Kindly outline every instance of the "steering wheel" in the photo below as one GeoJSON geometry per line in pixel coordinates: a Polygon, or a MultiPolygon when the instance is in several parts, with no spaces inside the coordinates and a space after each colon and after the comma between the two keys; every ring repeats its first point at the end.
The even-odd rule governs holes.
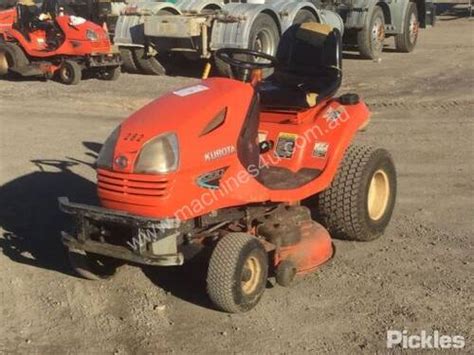
{"type": "Polygon", "coordinates": [[[249,70],[256,69],[260,69],[271,68],[275,66],[277,62],[277,58],[271,55],[261,52],[248,49],[234,48],[223,48],[219,49],[215,52],[215,56],[224,62],[232,66],[243,69],[249,70]],[[249,57],[260,58],[266,60],[264,63],[251,61],[253,59],[249,58],[249,57]],[[235,55],[244,55],[249,56],[247,59],[239,59],[235,58],[235,55]]]}

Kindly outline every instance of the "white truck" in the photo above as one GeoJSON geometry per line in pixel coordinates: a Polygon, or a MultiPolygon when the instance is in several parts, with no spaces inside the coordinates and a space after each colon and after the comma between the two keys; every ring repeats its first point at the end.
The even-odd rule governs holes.
{"type": "MultiPolygon", "coordinates": [[[[312,21],[329,24],[343,32],[343,22],[340,16],[335,12],[318,8],[311,1],[297,0],[258,0],[236,1],[202,0],[179,0],[174,3],[165,1],[146,1],[128,5],[119,17],[115,28],[114,43],[120,48],[125,70],[131,72],[138,72],[156,75],[166,74],[165,63],[177,54],[190,60],[203,59],[211,59],[214,51],[223,47],[248,48],[275,55],[281,34],[293,24],[312,21]]],[[[223,73],[228,69],[217,61],[217,68],[223,73]]]]}

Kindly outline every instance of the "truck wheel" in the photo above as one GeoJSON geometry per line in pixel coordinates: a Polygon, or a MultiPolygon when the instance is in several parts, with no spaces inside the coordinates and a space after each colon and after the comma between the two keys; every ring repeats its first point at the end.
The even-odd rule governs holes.
{"type": "Polygon", "coordinates": [[[267,254],[262,245],[256,238],[244,233],[229,233],[218,242],[211,256],[208,269],[207,278],[207,290],[210,298],[217,307],[224,311],[232,313],[246,312],[256,306],[264,292],[268,274],[268,261],[267,254]]]}
{"type": "Polygon", "coordinates": [[[407,12],[404,21],[403,29],[403,33],[399,34],[395,36],[395,46],[398,51],[407,53],[413,51],[416,45],[418,37],[419,31],[419,26],[418,13],[416,5],[414,2],[409,2],[407,12]]]}
{"type": "Polygon", "coordinates": [[[108,81],[114,81],[119,79],[121,71],[120,67],[111,67],[103,70],[100,74],[100,79],[108,81]]]}
{"type": "Polygon", "coordinates": [[[125,72],[132,73],[137,73],[138,69],[133,57],[132,49],[120,47],[120,53],[122,61],[122,67],[125,72]]]}
{"type": "Polygon", "coordinates": [[[300,24],[310,22],[318,22],[316,17],[313,13],[308,10],[304,9],[303,9],[298,12],[293,21],[293,25],[298,24],[300,24]]]}
{"type": "Polygon", "coordinates": [[[7,75],[11,69],[19,68],[28,65],[29,61],[22,49],[17,45],[13,43],[0,44],[0,75],[7,75]]]}
{"type": "MultiPolygon", "coordinates": [[[[264,13],[262,13],[257,16],[250,29],[249,39],[247,48],[275,56],[280,38],[280,34],[277,25],[271,16],[264,13]]],[[[216,58],[215,62],[219,75],[232,78],[236,77],[239,78],[242,73],[237,68],[232,68],[227,64],[216,58]]],[[[264,69],[263,72],[264,78],[273,72],[273,69],[264,69]]],[[[239,59],[239,56],[235,57],[239,59]]]]}
{"type": "Polygon", "coordinates": [[[359,48],[359,51],[362,57],[368,59],[375,59],[379,58],[382,52],[385,36],[385,24],[383,12],[380,6],[375,6],[369,21],[368,26],[365,27],[357,33],[357,40],[359,48]]]}
{"type": "Polygon", "coordinates": [[[69,60],[65,60],[59,69],[58,74],[59,78],[61,82],[67,85],[74,85],[78,84],[81,80],[82,76],[82,68],[77,62],[69,60]]]}
{"type": "Polygon", "coordinates": [[[390,154],[384,149],[376,149],[366,146],[350,146],[347,151],[334,180],[329,188],[316,196],[316,213],[317,217],[333,236],[348,240],[365,241],[374,240],[382,235],[391,218],[395,203],[397,186],[395,166],[390,154]]]}
{"type": "MultiPolygon", "coordinates": [[[[136,48],[133,52],[133,58],[135,62],[139,72],[150,75],[165,75],[166,71],[162,64],[158,61],[157,56],[151,56],[147,54],[144,48],[136,48]]],[[[164,9],[157,12],[156,16],[165,15],[163,16],[169,15],[173,15],[174,13],[168,10],[164,9]]]]}
{"type": "Polygon", "coordinates": [[[105,280],[110,278],[116,274],[118,267],[124,263],[117,259],[110,258],[105,256],[88,253],[82,250],[70,249],[68,251],[68,258],[73,269],[81,276],[87,279],[96,281],[99,280],[105,280]]]}
{"type": "Polygon", "coordinates": [[[155,56],[148,56],[146,53],[144,48],[136,48],[134,51],[134,58],[136,63],[140,70],[143,74],[152,75],[166,75],[166,70],[160,63],[155,56]]]}

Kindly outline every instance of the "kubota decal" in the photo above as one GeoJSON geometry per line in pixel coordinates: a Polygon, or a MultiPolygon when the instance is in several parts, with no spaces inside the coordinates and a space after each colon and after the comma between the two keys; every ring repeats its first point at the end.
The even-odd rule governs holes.
{"type": "Polygon", "coordinates": [[[231,145],[224,147],[208,152],[207,151],[204,155],[204,160],[207,161],[212,161],[223,157],[232,154],[236,151],[235,146],[231,145]]]}

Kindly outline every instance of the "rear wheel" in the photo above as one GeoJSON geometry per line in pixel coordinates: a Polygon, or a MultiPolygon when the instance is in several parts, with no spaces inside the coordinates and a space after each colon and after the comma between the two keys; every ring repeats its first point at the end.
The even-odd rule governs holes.
{"type": "Polygon", "coordinates": [[[220,309],[227,312],[236,313],[248,311],[254,307],[259,301],[264,292],[268,274],[268,261],[267,254],[262,245],[255,237],[244,233],[230,233],[221,239],[217,244],[212,254],[210,259],[207,277],[207,289],[209,296],[215,305],[220,309]]]}
{"type": "Polygon", "coordinates": [[[29,61],[22,49],[17,45],[13,43],[6,43],[0,45],[0,75],[7,75],[10,70],[23,67],[28,65],[29,61]]]}
{"type": "Polygon", "coordinates": [[[418,37],[419,30],[419,26],[418,13],[416,5],[414,2],[410,2],[408,5],[407,13],[404,20],[404,24],[403,33],[399,34],[395,36],[395,46],[398,51],[407,53],[413,51],[416,45],[418,37]]]}
{"type": "Polygon", "coordinates": [[[68,254],[69,260],[72,267],[80,276],[90,280],[105,280],[110,278],[116,274],[118,267],[124,263],[119,260],[100,255],[88,253],[82,250],[69,249],[68,254]]]}
{"type": "Polygon", "coordinates": [[[383,50],[384,41],[385,37],[385,23],[383,11],[380,6],[375,6],[367,26],[358,32],[357,36],[357,40],[361,56],[368,59],[375,59],[379,58],[383,50]]]}
{"type": "Polygon", "coordinates": [[[125,72],[132,73],[136,73],[139,71],[137,66],[134,60],[132,49],[120,47],[120,53],[122,61],[122,67],[125,72]]]}
{"type": "Polygon", "coordinates": [[[333,236],[345,239],[361,241],[367,241],[375,239],[382,235],[391,218],[395,203],[397,186],[396,185],[396,173],[393,161],[389,153],[383,149],[376,149],[365,146],[351,146],[347,150],[343,161],[340,166],[336,176],[331,185],[328,189],[317,195],[316,200],[316,213],[319,220],[329,231],[333,236]]]}
{"type": "Polygon", "coordinates": [[[81,81],[82,77],[82,69],[80,65],[76,62],[69,60],[65,60],[59,69],[58,74],[59,78],[61,82],[67,85],[76,85],[81,81]]]}

